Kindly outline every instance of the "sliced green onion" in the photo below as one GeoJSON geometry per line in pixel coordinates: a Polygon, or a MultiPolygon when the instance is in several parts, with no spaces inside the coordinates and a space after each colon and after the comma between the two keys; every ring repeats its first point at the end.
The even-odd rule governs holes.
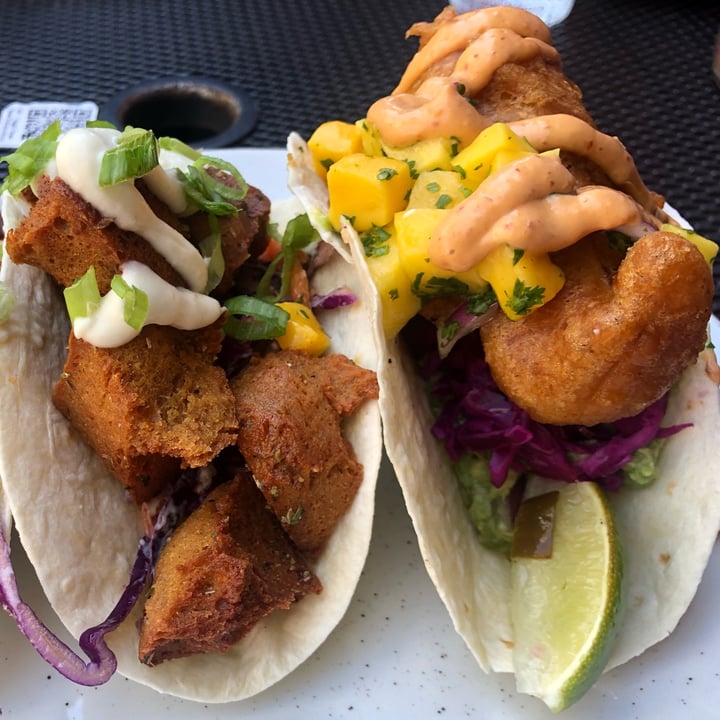
{"type": "Polygon", "coordinates": [[[238,214],[238,208],[233,203],[243,200],[247,193],[247,183],[237,169],[231,164],[221,159],[200,155],[185,171],[177,170],[187,197],[196,205],[209,214],[221,216],[238,214]],[[207,167],[214,167],[231,175],[235,180],[238,187],[232,187],[211,176],[207,171],[207,167]]]}
{"type": "Polygon", "coordinates": [[[101,299],[96,277],[94,266],[90,266],[86,273],[63,291],[65,302],[72,323],[78,318],[90,316],[99,306],[101,299]]]}
{"type": "Polygon", "coordinates": [[[279,337],[285,333],[290,316],[288,312],[274,304],[252,296],[237,296],[227,300],[224,304],[232,316],[225,323],[224,330],[230,336],[239,340],[258,340],[279,337]]]}
{"type": "Polygon", "coordinates": [[[95,120],[90,120],[86,122],[86,128],[98,128],[113,129],[117,129],[115,125],[111,122],[104,120],[97,119],[95,120]]]}
{"type": "Polygon", "coordinates": [[[217,287],[224,275],[225,269],[225,263],[222,248],[222,238],[216,216],[210,214],[209,219],[211,234],[199,242],[200,249],[207,262],[208,268],[208,281],[205,290],[206,294],[208,294],[217,287]]]}
{"type": "Polygon", "coordinates": [[[143,291],[135,286],[130,286],[121,275],[115,275],[111,282],[111,288],[123,301],[123,316],[125,323],[137,331],[142,330],[149,311],[149,302],[148,295],[143,291]]]}
{"type": "Polygon", "coordinates": [[[115,185],[128,180],[144,176],[158,165],[158,143],[152,131],[129,127],[125,129],[118,139],[116,146],[105,153],[102,159],[99,178],[99,186],[104,187],[115,185]]]}
{"type": "Polygon", "coordinates": [[[280,253],[276,257],[268,266],[258,286],[257,295],[269,301],[278,302],[286,298],[289,291],[295,257],[296,253],[319,239],[319,235],[306,213],[293,218],[287,223],[283,235],[279,237],[277,224],[273,223],[268,226],[268,233],[275,239],[279,240],[281,247],[280,253]],[[271,282],[277,266],[282,261],[280,291],[276,294],[271,293],[271,282]]]}
{"type": "Polygon", "coordinates": [[[9,317],[15,302],[15,297],[10,290],[4,283],[0,282],[0,324],[6,322],[9,317]]]}
{"type": "Polygon", "coordinates": [[[12,153],[0,158],[0,162],[4,161],[8,163],[8,175],[0,187],[0,192],[7,190],[15,198],[42,173],[50,160],[55,156],[58,141],[61,131],[60,121],[56,120],[45,129],[40,135],[26,140],[12,153]]]}
{"type": "Polygon", "coordinates": [[[164,136],[158,139],[160,148],[172,152],[176,152],[189,158],[194,161],[201,157],[201,152],[195,149],[181,141],[175,138],[164,136]]]}

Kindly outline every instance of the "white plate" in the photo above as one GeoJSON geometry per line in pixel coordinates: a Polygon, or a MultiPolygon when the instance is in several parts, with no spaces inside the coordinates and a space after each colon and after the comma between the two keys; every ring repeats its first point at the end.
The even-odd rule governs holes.
{"type": "MultiPolygon", "coordinates": [[[[409,718],[415,720],[470,717],[485,720],[548,720],[554,716],[537,700],[516,694],[511,675],[483,675],[451,626],[448,616],[425,572],[411,525],[391,470],[384,463],[378,488],[376,523],[368,563],[346,617],[314,656],[279,684],[248,701],[224,705],[197,704],[162,695],[118,676],[100,688],[81,688],[65,680],[37,657],[9,618],[0,611],[0,710],[3,719],[44,720],[218,720],[248,718],[281,720],[300,718],[409,718]]],[[[581,701],[560,716],[563,720],[706,719],[720,717],[720,623],[716,619],[720,587],[720,553],[716,550],[691,608],[672,635],[634,661],[605,675],[581,701]]],[[[286,196],[284,150],[222,150],[222,155],[237,164],[247,179],[277,200],[286,196]]],[[[58,626],[16,541],[13,550],[23,596],[55,630],[58,626]]]]}

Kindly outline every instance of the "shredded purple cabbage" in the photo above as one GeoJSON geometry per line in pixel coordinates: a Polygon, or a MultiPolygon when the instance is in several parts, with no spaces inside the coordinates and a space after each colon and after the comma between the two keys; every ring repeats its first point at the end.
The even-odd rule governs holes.
{"type": "Polygon", "coordinates": [[[84,631],[79,638],[79,646],[88,658],[87,662],[50,631],[20,596],[12,564],[8,539],[0,531],[0,602],[41,657],[65,677],[78,684],[88,686],[100,685],[108,681],[117,670],[117,659],[105,640],[105,636],[116,628],[126,619],[141,595],[153,571],[156,559],[172,531],[197,507],[213,485],[214,475],[210,467],[195,471],[181,473],[172,492],[160,509],[155,520],[151,537],[145,536],[140,539],[128,583],[115,606],[103,622],[84,631]]]}
{"type": "Polygon", "coordinates": [[[354,293],[348,287],[339,287],[329,293],[322,295],[316,294],[311,297],[310,306],[313,310],[318,309],[329,310],[353,304],[357,299],[354,293]]]}
{"type": "Polygon", "coordinates": [[[667,404],[667,395],[655,402],[638,415],[615,422],[591,427],[546,425],[532,420],[527,413],[512,402],[499,390],[490,373],[478,334],[474,333],[457,343],[452,353],[442,360],[436,352],[430,354],[423,370],[433,402],[438,409],[432,432],[444,445],[450,457],[456,461],[465,453],[489,453],[491,481],[497,487],[502,486],[510,470],[534,473],[544,477],[570,482],[593,480],[609,491],[618,489],[624,480],[620,469],[630,461],[634,452],[657,438],[666,437],[683,429],[686,425],[661,427],[667,404]]]}

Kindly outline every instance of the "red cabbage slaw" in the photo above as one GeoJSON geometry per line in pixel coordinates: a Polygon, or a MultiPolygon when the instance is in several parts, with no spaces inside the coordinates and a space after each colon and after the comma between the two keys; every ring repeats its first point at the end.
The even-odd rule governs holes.
{"type": "Polygon", "coordinates": [[[688,425],[661,426],[667,404],[667,395],[654,402],[639,414],[613,423],[594,426],[550,426],[532,420],[527,412],[508,399],[495,384],[484,356],[479,334],[472,333],[458,342],[452,352],[442,360],[436,351],[427,355],[422,370],[437,414],[431,431],[444,445],[451,459],[455,462],[466,453],[488,453],[491,482],[497,487],[502,486],[511,470],[522,473],[531,472],[546,478],[570,482],[593,480],[607,490],[618,490],[623,483],[622,467],[630,461],[635,451],[648,445],[651,441],[670,436],[688,425]]]}
{"type": "Polygon", "coordinates": [[[106,635],[118,627],[129,615],[142,593],[152,573],[157,556],[175,527],[197,507],[212,485],[212,474],[206,470],[182,472],[172,493],[163,504],[154,522],[152,533],[140,539],[128,582],[118,601],[105,620],[83,632],[78,641],[79,648],[89,658],[87,662],[51,631],[21,598],[12,564],[9,540],[0,529],[0,603],[15,621],[18,627],[41,657],[67,679],[84,686],[94,686],[106,683],[117,670],[117,659],[105,640],[106,635]]]}

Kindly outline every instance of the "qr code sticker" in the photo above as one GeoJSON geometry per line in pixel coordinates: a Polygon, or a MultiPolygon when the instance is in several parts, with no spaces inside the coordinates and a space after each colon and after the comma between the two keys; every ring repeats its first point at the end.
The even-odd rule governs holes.
{"type": "Polygon", "coordinates": [[[18,102],[7,105],[0,113],[0,148],[15,149],[26,139],[38,135],[55,121],[59,119],[63,132],[78,127],[84,127],[87,122],[95,120],[98,114],[98,106],[93,102],[88,101],[79,103],[43,102],[20,103],[18,102]]]}

